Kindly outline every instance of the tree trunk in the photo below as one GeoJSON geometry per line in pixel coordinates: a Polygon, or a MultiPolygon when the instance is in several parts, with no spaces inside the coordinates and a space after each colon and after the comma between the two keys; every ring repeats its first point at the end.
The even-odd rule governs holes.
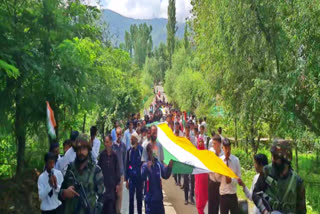
{"type": "Polygon", "coordinates": [[[101,127],[102,131],[102,142],[104,142],[105,136],[105,122],[102,123],[102,129],[101,127]]]}
{"type": "Polygon", "coordinates": [[[234,121],[235,131],[235,146],[238,147],[238,141],[237,128],[237,120],[235,117],[234,121]]]}
{"type": "Polygon", "coordinates": [[[294,139],[295,145],[295,155],[296,169],[297,174],[299,171],[298,156],[298,142],[295,140],[294,139]]]}
{"type": "Polygon", "coordinates": [[[248,155],[248,145],[249,141],[248,143],[248,137],[246,137],[245,144],[245,150],[248,155]]]}
{"type": "Polygon", "coordinates": [[[84,115],[83,122],[82,133],[85,133],[85,129],[86,119],[86,112],[84,115]]]}
{"type": "Polygon", "coordinates": [[[16,97],[16,103],[15,122],[15,136],[18,147],[17,156],[17,163],[16,174],[16,178],[19,178],[22,173],[22,170],[24,166],[24,158],[26,139],[26,128],[23,119],[24,116],[22,110],[23,106],[21,106],[20,97],[19,92],[16,97]]]}
{"type": "Polygon", "coordinates": [[[258,151],[261,137],[259,134],[257,142],[255,146],[254,155],[256,155],[258,151]]]}

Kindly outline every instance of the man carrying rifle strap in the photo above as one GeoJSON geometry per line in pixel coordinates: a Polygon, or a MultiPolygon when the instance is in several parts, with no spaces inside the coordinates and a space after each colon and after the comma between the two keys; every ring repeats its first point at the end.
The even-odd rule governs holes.
{"type": "Polygon", "coordinates": [[[105,190],[103,182],[103,175],[100,167],[95,164],[90,156],[91,147],[89,143],[88,137],[85,135],[79,135],[76,141],[76,157],[75,161],[69,164],[61,189],[60,194],[60,198],[66,202],[65,210],[64,213],[72,213],[87,214],[92,213],[97,214],[101,213],[102,208],[103,204],[103,195],[105,190]]]}

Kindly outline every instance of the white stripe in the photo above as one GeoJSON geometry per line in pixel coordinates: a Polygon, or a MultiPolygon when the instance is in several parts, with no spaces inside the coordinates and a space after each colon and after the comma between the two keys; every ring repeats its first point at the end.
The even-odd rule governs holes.
{"type": "Polygon", "coordinates": [[[49,119],[51,118],[50,115],[50,111],[48,107],[47,108],[47,117],[49,132],[54,135],[55,135],[55,129],[54,129],[52,121],[49,119]]]}
{"type": "Polygon", "coordinates": [[[194,174],[211,172],[198,158],[191,153],[185,150],[173,142],[172,141],[165,133],[161,128],[157,127],[158,129],[158,139],[161,139],[160,142],[165,149],[173,155],[181,162],[195,167],[194,172],[199,172],[194,174]]]}

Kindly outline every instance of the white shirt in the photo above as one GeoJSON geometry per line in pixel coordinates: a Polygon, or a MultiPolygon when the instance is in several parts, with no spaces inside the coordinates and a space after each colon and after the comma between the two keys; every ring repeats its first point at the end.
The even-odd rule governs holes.
{"type": "Polygon", "coordinates": [[[70,163],[74,161],[76,157],[76,153],[73,148],[74,147],[70,147],[62,158],[61,157],[57,163],[57,169],[64,173],[65,174],[67,168],[70,163]]]}
{"type": "MultiPolygon", "coordinates": [[[[184,134],[180,129],[179,131],[178,137],[179,135],[179,137],[183,137],[184,135],[184,134]]],[[[175,135],[175,132],[174,133],[175,135]]]]}
{"type": "Polygon", "coordinates": [[[99,154],[100,148],[101,143],[99,139],[95,137],[93,141],[93,145],[92,150],[91,152],[93,161],[95,161],[97,164],[97,158],[99,154]]]}
{"type": "MultiPolygon", "coordinates": [[[[261,174],[256,174],[253,179],[253,181],[251,187],[249,192],[249,190],[245,185],[245,188],[243,190],[247,198],[251,201],[252,201],[252,195],[254,187],[260,175],[261,174]]],[[[259,209],[255,206],[254,205],[253,212],[255,214],[260,214],[259,209]]]]}
{"type": "Polygon", "coordinates": [[[212,151],[213,149],[214,151],[213,146],[213,141],[211,138],[208,145],[208,150],[212,151]]]}
{"type": "MultiPolygon", "coordinates": [[[[211,172],[209,174],[210,181],[211,180],[214,182],[219,182],[220,180],[219,175],[217,173],[211,172]]],[[[219,156],[220,159],[223,155],[224,157],[224,151],[221,149],[219,156]]],[[[216,152],[213,147],[208,150],[211,151],[215,153],[216,155],[216,152]]]]}
{"type": "Polygon", "coordinates": [[[65,156],[61,157],[57,160],[55,167],[55,169],[56,169],[60,171],[61,171],[62,175],[64,176],[68,167],[68,166],[67,164],[66,166],[63,161],[64,161],[63,157],[65,156]],[[64,164],[64,168],[63,165],[63,163],[64,164]]]}
{"type": "Polygon", "coordinates": [[[60,190],[63,179],[62,173],[58,170],[54,169],[52,169],[52,171],[55,176],[57,180],[57,188],[55,189],[52,188],[49,183],[49,174],[46,170],[39,176],[38,181],[38,192],[41,203],[40,207],[42,211],[48,211],[56,209],[57,207],[61,205],[61,201],[58,200],[58,194],[60,190]],[[52,189],[52,194],[50,198],[49,194],[51,191],[52,189]]]}
{"type": "MultiPolygon", "coordinates": [[[[232,194],[236,194],[237,190],[237,183],[238,185],[237,179],[232,178],[232,180],[230,184],[227,184],[226,180],[226,176],[223,176],[221,175],[216,177],[220,178],[219,179],[221,183],[220,186],[220,195],[232,194]]],[[[224,155],[220,157],[224,162],[225,164],[229,166],[230,169],[240,178],[241,178],[241,171],[239,159],[235,156],[231,154],[228,161],[228,165],[227,163],[227,161],[225,159],[225,155],[224,155]]]]}

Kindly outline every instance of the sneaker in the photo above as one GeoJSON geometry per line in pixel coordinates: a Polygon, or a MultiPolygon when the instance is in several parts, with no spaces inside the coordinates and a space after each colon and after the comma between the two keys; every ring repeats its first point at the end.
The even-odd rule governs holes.
{"type": "Polygon", "coordinates": [[[188,205],[188,201],[186,200],[184,204],[187,205],[188,205]]]}

